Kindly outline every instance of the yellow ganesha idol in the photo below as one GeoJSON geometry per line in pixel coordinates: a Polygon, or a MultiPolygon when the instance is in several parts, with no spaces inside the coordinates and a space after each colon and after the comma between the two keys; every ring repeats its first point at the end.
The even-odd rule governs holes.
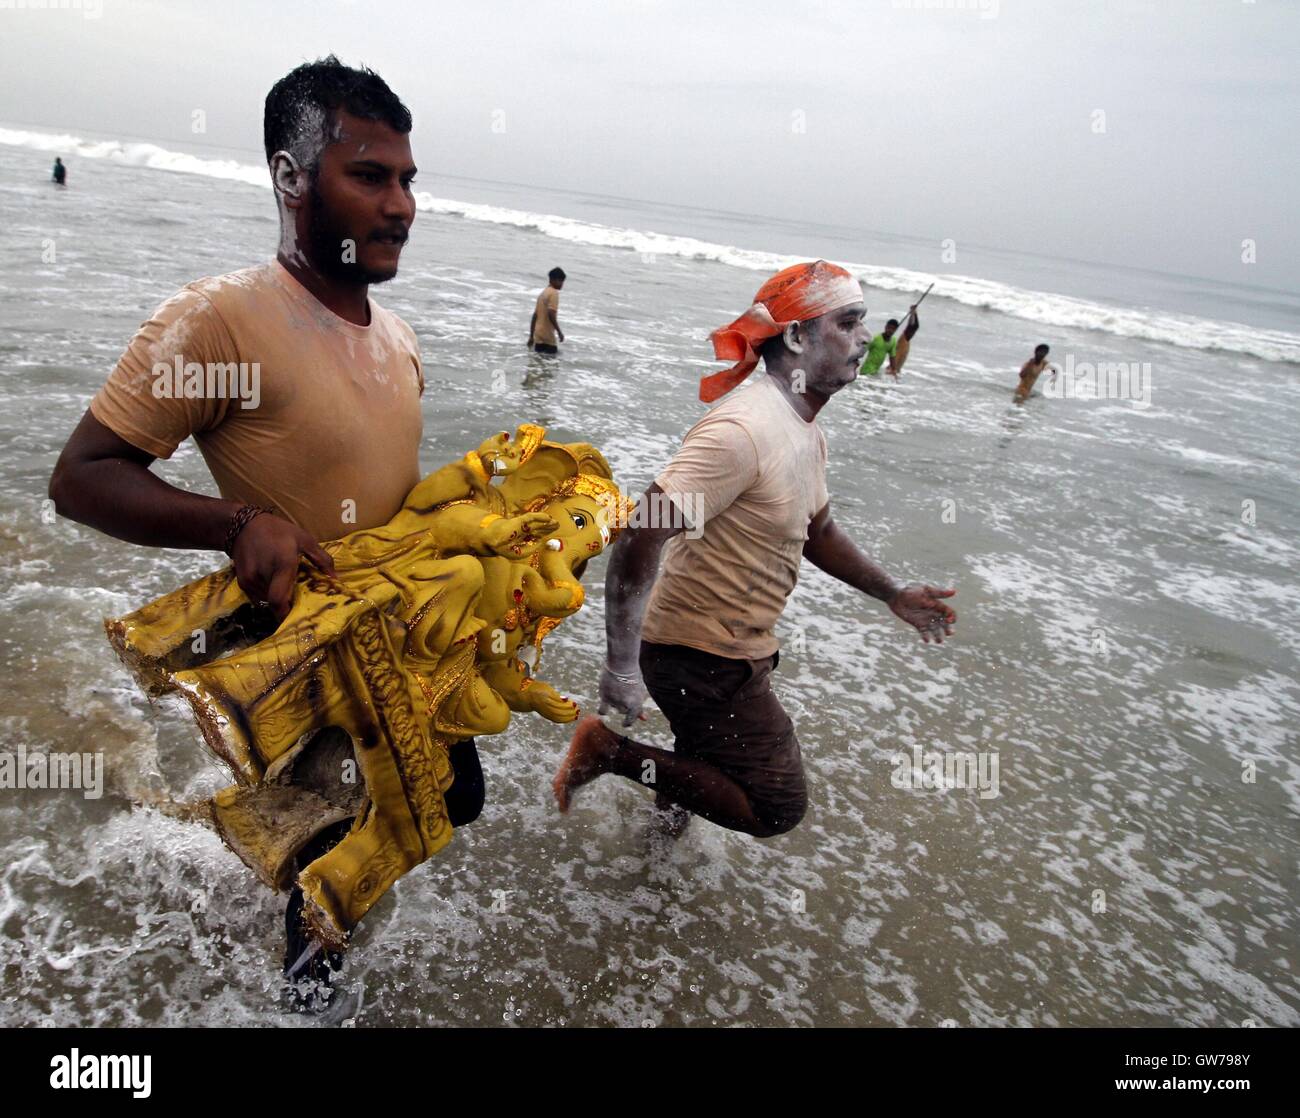
{"type": "Polygon", "coordinates": [[[179,693],[188,702],[210,749],[229,766],[238,782],[215,795],[208,806],[218,832],[237,855],[271,888],[302,887],[307,932],[327,948],[341,948],[358,921],[399,877],[446,845],[452,833],[443,798],[453,779],[447,748],[461,739],[504,731],[513,712],[535,711],[553,722],[573,721],[579,709],[536,675],[544,637],[584,603],[580,579],[587,562],[607,547],[630,513],[600,452],[588,445],[545,442],[541,427],[523,424],[421,480],[391,522],[323,545],[335,560],[335,577],[301,566],[291,612],[278,628],[268,609],[243,595],[230,568],[215,572],[105,625],[111,643],[149,694],[179,693]],[[297,854],[322,830],[351,819],[351,831],[328,852],[297,872],[297,854]]]}

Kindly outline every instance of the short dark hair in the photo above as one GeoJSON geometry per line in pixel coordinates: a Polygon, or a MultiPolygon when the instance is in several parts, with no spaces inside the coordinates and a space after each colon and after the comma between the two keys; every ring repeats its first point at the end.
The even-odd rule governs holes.
{"type": "Polygon", "coordinates": [[[896,328],[899,324],[898,320],[890,318],[886,323],[886,329],[891,327],[896,328]]]}
{"type": "Polygon", "coordinates": [[[548,279],[552,281],[563,281],[568,277],[561,267],[554,267],[548,274],[548,279]]]}
{"type": "Polygon", "coordinates": [[[331,54],[324,58],[298,66],[274,85],[266,97],[264,111],[264,144],[268,163],[277,151],[286,150],[308,169],[312,169],[320,152],[328,142],[338,111],[343,110],[362,119],[383,122],[404,135],[411,131],[412,119],[409,110],[378,75],[366,68],[357,69],[345,65],[331,54]]]}
{"type": "Polygon", "coordinates": [[[1047,344],[1040,344],[1035,347],[1035,355],[1040,353],[1045,354],[1051,349],[1047,344]]]}

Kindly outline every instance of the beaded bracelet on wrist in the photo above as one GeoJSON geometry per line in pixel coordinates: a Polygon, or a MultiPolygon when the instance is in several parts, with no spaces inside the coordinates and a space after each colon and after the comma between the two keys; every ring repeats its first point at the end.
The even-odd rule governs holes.
{"type": "Polygon", "coordinates": [[[225,534],[224,551],[229,555],[233,552],[233,548],[238,537],[251,520],[264,513],[273,513],[272,509],[245,503],[231,517],[225,534]]]}

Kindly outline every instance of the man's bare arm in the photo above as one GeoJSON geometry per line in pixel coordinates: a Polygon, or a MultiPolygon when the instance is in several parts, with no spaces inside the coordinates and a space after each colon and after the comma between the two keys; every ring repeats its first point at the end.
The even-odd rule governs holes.
{"type": "Polygon", "coordinates": [[[882,568],[863,553],[852,540],[838,526],[831,515],[829,502],[814,517],[809,527],[809,537],[803,548],[803,556],[826,573],[856,589],[888,604],[901,588],[882,568]]]}
{"type": "Polygon", "coordinates": [[[563,332],[559,325],[558,321],[557,312],[553,309],[548,308],[547,312],[550,322],[556,333],[558,341],[563,342],[564,338],[563,332]]]}
{"type": "Polygon", "coordinates": [[[156,458],[125,440],[97,420],[88,409],[59,457],[49,484],[49,494],[59,514],[127,542],[157,547],[222,550],[227,526],[240,505],[232,501],[186,492],[163,481],[148,468],[156,458]]]}
{"type": "Polygon", "coordinates": [[[928,585],[896,583],[881,567],[868,558],[834,521],[828,504],[813,518],[802,554],[819,569],[862,592],[885,602],[896,616],[917,628],[926,643],[932,638],[941,644],[945,635],[951,635],[957,614],[940,599],[955,595],[954,589],[939,589],[928,585]]]}
{"type": "MultiPolygon", "coordinates": [[[[662,549],[669,540],[687,526],[675,517],[669,525],[641,524],[648,519],[642,510],[635,523],[625,528],[612,551],[605,584],[606,632],[607,642],[606,662],[600,678],[600,713],[611,709],[624,713],[624,726],[630,726],[645,699],[645,689],[640,679],[639,654],[643,618],[658,572],[662,549]]],[[[653,482],[642,497],[642,508],[667,507],[660,488],[653,482]]]]}
{"type": "MultiPolygon", "coordinates": [[[[146,546],[223,551],[229,522],[242,503],[186,492],[163,481],[149,469],[154,457],[123,439],[87,411],[69,439],[52,474],[48,492],[59,514],[125,541],[146,546]]],[[[267,601],[281,619],[289,612],[300,554],[328,573],[333,573],[332,559],[307,532],[275,515],[262,514],[250,520],[236,541],[232,557],[239,585],[252,600],[267,601]]]]}
{"type": "MultiPolygon", "coordinates": [[[[605,594],[607,648],[607,664],[616,673],[629,676],[637,673],[641,630],[645,609],[658,573],[661,552],[667,541],[684,530],[686,524],[678,522],[668,525],[646,525],[639,522],[648,518],[641,514],[636,517],[638,522],[625,528],[612,551],[606,577],[605,594]]],[[[664,507],[667,503],[662,496],[656,501],[655,496],[664,492],[652,482],[642,498],[644,507],[664,507]]]]}

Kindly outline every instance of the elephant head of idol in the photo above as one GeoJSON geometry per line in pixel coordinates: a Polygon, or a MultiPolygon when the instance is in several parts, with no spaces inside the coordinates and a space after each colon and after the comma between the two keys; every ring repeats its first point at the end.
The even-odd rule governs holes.
{"type": "Polygon", "coordinates": [[[581,579],[587,562],[611,545],[628,522],[635,504],[621,495],[604,456],[588,444],[542,444],[527,466],[508,476],[498,487],[507,504],[523,513],[542,513],[556,526],[545,534],[544,546],[535,554],[534,564],[557,575],[563,568],[573,580],[581,579]]]}

